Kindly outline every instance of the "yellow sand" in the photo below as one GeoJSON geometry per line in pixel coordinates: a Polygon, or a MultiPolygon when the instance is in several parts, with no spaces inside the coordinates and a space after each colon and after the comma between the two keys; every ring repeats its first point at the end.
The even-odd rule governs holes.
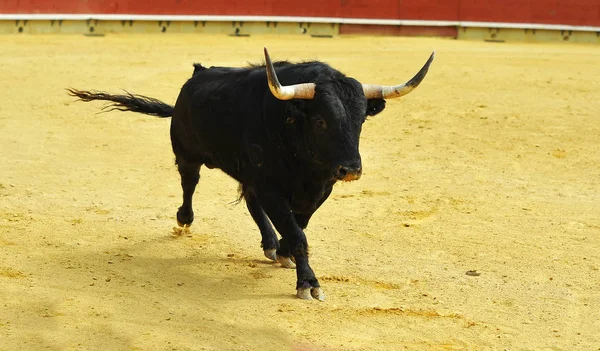
{"type": "Polygon", "coordinates": [[[0,36],[0,350],[523,350],[597,350],[600,343],[600,47],[568,44],[500,44],[433,39],[356,37],[326,39],[268,36],[243,38],[193,35],[117,35],[96,37],[66,36],[0,36]],[[204,169],[195,198],[196,221],[188,234],[172,236],[181,191],[169,140],[169,120],[129,113],[96,114],[102,103],[74,103],[63,88],[100,89],[118,92],[119,87],[174,103],[182,83],[191,75],[193,61],[206,65],[237,66],[262,61],[262,47],[267,45],[273,59],[321,59],[365,83],[395,84],[411,78],[435,48],[438,55],[427,78],[415,92],[401,99],[388,101],[386,111],[366,122],[361,142],[364,173],[359,181],[340,185],[310,223],[307,233],[311,247],[311,263],[328,297],[325,303],[301,301],[294,297],[295,272],[267,262],[259,246],[260,236],[243,203],[235,207],[237,184],[219,171],[204,169]]]}

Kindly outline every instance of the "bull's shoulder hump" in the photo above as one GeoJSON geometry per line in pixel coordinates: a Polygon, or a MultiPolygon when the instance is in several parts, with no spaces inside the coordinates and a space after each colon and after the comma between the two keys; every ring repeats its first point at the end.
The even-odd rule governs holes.
{"type": "Polygon", "coordinates": [[[194,68],[193,75],[197,74],[199,72],[206,70],[207,68],[202,65],[203,64],[198,63],[194,63],[193,66],[194,68]]]}

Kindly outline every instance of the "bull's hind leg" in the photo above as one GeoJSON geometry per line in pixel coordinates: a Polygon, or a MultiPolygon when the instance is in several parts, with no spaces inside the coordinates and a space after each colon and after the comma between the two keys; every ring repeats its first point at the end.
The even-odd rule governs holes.
{"type": "Polygon", "coordinates": [[[192,198],[197,184],[200,178],[199,171],[200,171],[201,163],[192,163],[183,161],[179,159],[177,161],[179,171],[181,178],[181,184],[183,192],[183,202],[177,213],[177,221],[179,226],[190,226],[194,219],[194,214],[192,206],[192,198]]]}
{"type": "Polygon", "coordinates": [[[253,219],[259,228],[262,237],[261,246],[263,248],[265,257],[266,257],[274,261],[279,261],[284,268],[295,268],[295,264],[290,260],[291,254],[286,242],[283,238],[278,242],[277,236],[268,218],[260,204],[258,199],[254,193],[249,189],[245,188],[243,192],[247,207],[253,219]]]}

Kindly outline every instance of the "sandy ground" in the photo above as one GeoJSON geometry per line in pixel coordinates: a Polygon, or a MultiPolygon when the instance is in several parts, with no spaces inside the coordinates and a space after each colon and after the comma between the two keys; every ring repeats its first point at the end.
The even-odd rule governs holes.
{"type": "Polygon", "coordinates": [[[242,38],[190,35],[118,35],[91,37],[63,36],[0,36],[0,350],[328,350],[600,350],[600,47],[564,44],[506,44],[430,39],[346,37],[325,39],[271,36],[242,38]],[[438,56],[421,88],[403,99],[388,101],[387,110],[366,122],[360,146],[365,170],[361,181],[339,185],[308,227],[312,265],[328,297],[325,303],[295,299],[295,273],[268,262],[261,253],[259,233],[243,204],[235,206],[237,184],[217,170],[205,170],[195,197],[196,220],[191,235],[171,236],[181,192],[168,137],[169,120],[121,112],[96,114],[102,103],[77,103],[65,94],[64,87],[107,89],[117,93],[119,87],[174,103],[181,85],[192,74],[192,63],[241,66],[261,60],[264,45],[275,59],[321,59],[365,83],[396,83],[410,78],[435,48],[438,56]]]}

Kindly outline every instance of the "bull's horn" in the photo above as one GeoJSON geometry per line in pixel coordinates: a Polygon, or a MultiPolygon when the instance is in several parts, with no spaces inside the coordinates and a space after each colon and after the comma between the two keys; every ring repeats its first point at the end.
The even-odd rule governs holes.
{"type": "Polygon", "coordinates": [[[395,86],[386,86],[367,84],[363,84],[364,93],[367,99],[378,98],[388,99],[401,97],[411,92],[419,85],[426,75],[431,64],[435,56],[435,52],[434,50],[425,64],[415,76],[407,82],[403,84],[395,86]]]}
{"type": "Polygon", "coordinates": [[[315,83],[306,83],[287,86],[282,86],[277,77],[275,70],[268,53],[267,48],[264,48],[267,75],[269,88],[274,96],[278,99],[283,100],[289,100],[294,98],[299,99],[313,99],[315,92],[315,83]]]}

